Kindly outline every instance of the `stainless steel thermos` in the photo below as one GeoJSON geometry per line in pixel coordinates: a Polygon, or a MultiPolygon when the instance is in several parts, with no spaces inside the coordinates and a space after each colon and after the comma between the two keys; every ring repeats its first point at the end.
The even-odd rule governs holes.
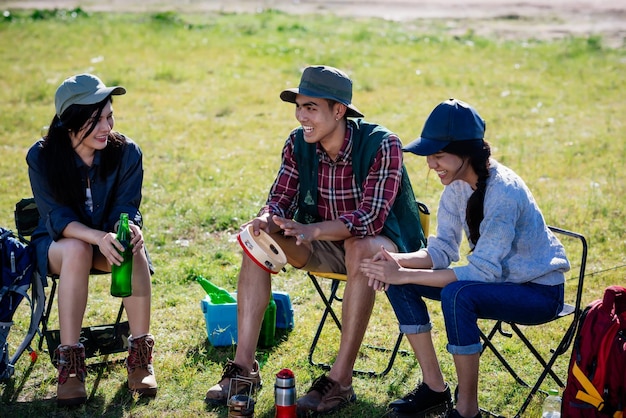
{"type": "Polygon", "coordinates": [[[295,377],[293,372],[289,369],[286,368],[279,371],[276,376],[275,389],[275,418],[297,418],[296,405],[296,396],[295,377]]]}

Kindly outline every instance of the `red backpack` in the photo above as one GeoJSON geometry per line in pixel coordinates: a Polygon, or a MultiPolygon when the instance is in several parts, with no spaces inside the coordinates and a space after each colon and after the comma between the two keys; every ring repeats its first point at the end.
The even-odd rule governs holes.
{"type": "Polygon", "coordinates": [[[566,386],[562,399],[562,416],[567,418],[598,417],[626,418],[626,288],[619,286],[610,286],[605,289],[604,297],[589,304],[583,312],[573,346],[566,386]]]}

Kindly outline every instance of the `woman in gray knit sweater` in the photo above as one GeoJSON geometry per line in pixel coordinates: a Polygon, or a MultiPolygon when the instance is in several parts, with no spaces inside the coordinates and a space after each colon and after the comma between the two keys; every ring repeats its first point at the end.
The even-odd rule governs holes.
{"type": "Polygon", "coordinates": [[[427,119],[420,137],[403,149],[427,157],[428,166],[436,172],[445,187],[440,199],[437,215],[437,235],[429,237],[427,248],[411,253],[391,253],[382,249],[374,258],[362,262],[362,269],[375,289],[386,290],[400,324],[400,330],[406,334],[422,370],[422,382],[406,396],[391,403],[390,407],[400,416],[446,411],[447,417],[480,417],[477,395],[479,360],[482,347],[477,322],[478,318],[510,321],[523,324],[539,324],[555,318],[563,306],[564,273],[569,270],[569,263],[562,245],[549,229],[531,193],[521,178],[511,170],[492,159],[489,145],[484,139],[485,122],[471,106],[458,100],[450,99],[439,104],[427,119]],[[435,352],[431,335],[432,324],[423,297],[441,301],[448,339],[447,349],[453,355],[458,379],[458,400],[453,410],[450,390],[443,377],[435,352]],[[463,231],[468,238],[470,251],[465,265],[450,266],[459,259],[463,231]]]}

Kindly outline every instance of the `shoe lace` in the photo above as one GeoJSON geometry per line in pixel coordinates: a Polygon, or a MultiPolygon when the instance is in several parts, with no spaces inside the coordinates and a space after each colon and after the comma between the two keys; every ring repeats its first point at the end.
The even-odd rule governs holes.
{"type": "Polygon", "coordinates": [[[141,368],[148,368],[152,363],[152,350],[154,343],[153,339],[141,338],[137,340],[133,340],[131,344],[131,348],[129,352],[127,363],[130,369],[141,368]]]}
{"type": "Polygon", "coordinates": [[[63,384],[67,381],[67,379],[73,375],[77,377],[83,382],[86,374],[85,358],[84,351],[79,347],[70,347],[67,349],[61,351],[58,347],[56,351],[58,362],[59,376],[58,378],[60,383],[63,384]]]}
{"type": "Polygon", "coordinates": [[[226,365],[224,366],[222,375],[222,379],[227,378],[233,378],[238,376],[242,376],[244,371],[242,367],[235,363],[231,361],[228,361],[226,365]]]}
{"type": "Polygon", "coordinates": [[[322,397],[323,396],[330,391],[335,383],[328,378],[324,374],[315,380],[310,388],[309,392],[316,391],[320,393],[322,397]]]}

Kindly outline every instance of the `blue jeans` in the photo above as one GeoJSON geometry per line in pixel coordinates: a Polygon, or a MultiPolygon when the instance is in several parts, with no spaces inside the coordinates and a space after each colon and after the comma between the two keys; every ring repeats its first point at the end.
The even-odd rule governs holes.
{"type": "Polygon", "coordinates": [[[452,354],[473,354],[481,352],[482,346],[477,322],[477,318],[508,321],[526,325],[541,324],[555,318],[562,309],[564,301],[564,284],[549,286],[530,283],[519,284],[515,283],[491,283],[475,281],[455,281],[442,288],[438,288],[413,284],[392,286],[386,292],[400,324],[400,330],[406,334],[415,334],[431,331],[432,325],[427,308],[423,298],[440,300],[445,323],[448,340],[447,350],[452,354]]]}

